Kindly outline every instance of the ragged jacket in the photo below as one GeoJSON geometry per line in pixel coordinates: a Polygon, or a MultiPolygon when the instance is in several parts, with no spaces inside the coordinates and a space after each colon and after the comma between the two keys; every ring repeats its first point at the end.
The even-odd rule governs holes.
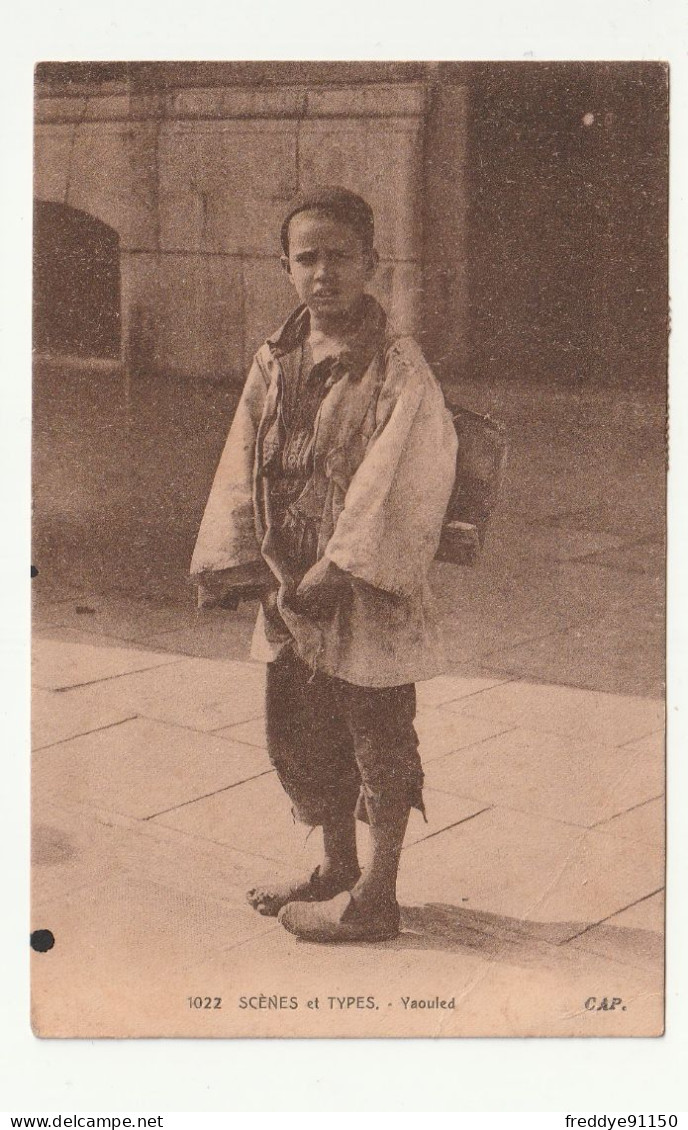
{"type": "Polygon", "coordinates": [[[279,438],[283,373],[281,358],[300,345],[308,331],[308,311],[301,306],[255,355],[214,480],[192,558],[191,573],[201,590],[209,583],[227,586],[263,580],[274,589],[277,615],[261,608],[250,651],[253,658],[271,662],[290,638],[301,657],[315,669],[355,684],[374,687],[399,685],[433,677],[446,668],[428,577],[454,481],[457,439],[444,397],[415,340],[390,333],[381,307],[369,297],[364,327],[353,347],[338,357],[339,374],[323,400],[315,423],[312,472],[298,505],[318,521],[318,558],[326,557],[347,574],[350,582],[336,607],[318,619],[297,612],[290,603],[294,583],[280,557],[272,524],[264,469],[279,438]]]}

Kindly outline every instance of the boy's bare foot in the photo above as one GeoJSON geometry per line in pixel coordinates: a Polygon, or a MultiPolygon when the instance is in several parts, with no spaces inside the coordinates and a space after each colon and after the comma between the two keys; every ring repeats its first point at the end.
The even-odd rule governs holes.
{"type": "Polygon", "coordinates": [[[360,877],[360,871],[346,873],[330,869],[326,870],[318,866],[309,877],[292,880],[268,882],[247,891],[247,901],[259,914],[275,917],[283,906],[293,902],[317,902],[329,900],[354,886],[360,877]]]}

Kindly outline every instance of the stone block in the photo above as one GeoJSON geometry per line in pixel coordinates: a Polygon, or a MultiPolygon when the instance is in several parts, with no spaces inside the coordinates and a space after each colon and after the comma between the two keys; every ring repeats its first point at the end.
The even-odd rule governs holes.
{"type": "Polygon", "coordinates": [[[86,99],[84,121],[127,121],[130,115],[130,97],[128,93],[108,93],[86,99]]]}
{"type": "Polygon", "coordinates": [[[150,241],[150,234],[155,224],[149,180],[146,171],[148,156],[146,139],[151,133],[150,127],[116,121],[80,124],[76,129],[70,167],[70,175],[65,203],[83,210],[108,224],[117,231],[124,246],[150,241]]]}
{"type": "Polygon", "coordinates": [[[379,264],[378,269],[369,289],[387,311],[390,325],[395,332],[416,335],[419,329],[419,320],[421,309],[421,277],[420,266],[416,263],[383,261],[379,264]]]}
{"type": "Polygon", "coordinates": [[[242,373],[244,368],[243,325],[244,296],[241,261],[230,257],[175,254],[144,254],[124,256],[122,264],[122,293],[127,355],[136,359],[137,367],[144,370],[149,366],[164,375],[178,375],[217,379],[242,373]]]}
{"type": "Polygon", "coordinates": [[[296,125],[291,122],[225,122],[175,123],[165,126],[160,139],[159,161],[160,205],[160,245],[163,249],[222,252],[237,254],[273,254],[279,252],[279,232],[286,203],[296,192],[296,125]]]}
{"type": "Polygon", "coordinates": [[[424,114],[426,98],[425,89],[421,84],[381,84],[361,85],[355,86],[322,88],[308,90],[305,115],[309,118],[328,117],[350,118],[355,117],[369,117],[374,119],[382,117],[400,117],[405,116],[419,118],[424,114]]]}
{"type": "Polygon", "coordinates": [[[245,348],[244,367],[248,367],[255,352],[270,334],[274,333],[298,303],[298,296],[288,277],[281,268],[277,254],[272,258],[253,258],[245,260],[243,268],[245,292],[245,348]]]}
{"type": "Polygon", "coordinates": [[[66,198],[69,173],[70,157],[75,127],[72,123],[46,126],[37,126],[34,135],[34,195],[36,199],[64,203],[66,198]]]}
{"type": "Polygon", "coordinates": [[[35,102],[35,119],[37,123],[54,123],[77,122],[83,120],[87,105],[88,99],[84,97],[73,97],[57,97],[37,98],[35,102]]]}
{"type": "Polygon", "coordinates": [[[420,241],[418,195],[421,182],[422,140],[420,121],[392,118],[350,121],[307,121],[303,123],[300,139],[300,188],[307,189],[312,183],[340,183],[363,195],[373,208],[376,220],[376,245],[383,259],[418,259],[420,241]]]}
{"type": "Polygon", "coordinates": [[[284,118],[296,116],[304,102],[304,92],[298,87],[212,87],[188,88],[167,96],[167,117],[174,120],[197,119],[218,119],[224,122],[231,119],[284,118]]]}

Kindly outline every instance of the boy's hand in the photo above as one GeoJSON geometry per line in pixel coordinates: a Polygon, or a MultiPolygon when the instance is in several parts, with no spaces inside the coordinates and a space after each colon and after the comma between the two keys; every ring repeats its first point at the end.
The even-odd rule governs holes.
{"type": "Polygon", "coordinates": [[[326,558],[321,558],[306,574],[297,589],[294,604],[295,610],[312,615],[327,613],[334,607],[349,584],[346,573],[326,558]]]}

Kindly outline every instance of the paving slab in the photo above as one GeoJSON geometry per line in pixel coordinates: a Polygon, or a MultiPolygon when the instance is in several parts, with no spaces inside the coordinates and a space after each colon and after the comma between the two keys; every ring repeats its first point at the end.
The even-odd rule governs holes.
{"type": "Polygon", "coordinates": [[[622,534],[616,534],[601,530],[568,528],[564,526],[554,528],[546,524],[526,523],[520,538],[514,540],[512,548],[523,555],[543,557],[557,561],[568,561],[584,558],[607,551],[620,549],[629,539],[622,534]]]}
{"type": "Polygon", "coordinates": [[[427,767],[426,781],[432,788],[497,804],[575,824],[590,827],[660,794],[664,786],[664,755],[641,756],[630,746],[606,746],[572,740],[559,734],[516,728],[479,744],[432,761],[427,767]]]}
{"type": "Polygon", "coordinates": [[[666,561],[666,549],[662,539],[642,540],[633,544],[599,554],[597,558],[598,563],[610,569],[617,570],[624,573],[638,573],[653,576],[664,576],[666,561]]]}
{"type": "Polygon", "coordinates": [[[306,872],[320,862],[321,832],[317,829],[309,835],[310,829],[294,822],[291,814],[290,803],[275,774],[272,773],[247,782],[239,787],[198,800],[174,811],[165,813],[155,819],[162,826],[172,828],[283,864],[291,864],[306,872]]]}
{"type": "Polygon", "coordinates": [[[128,815],[146,818],[266,772],[270,769],[262,755],[246,746],[148,719],[137,718],[48,748],[36,755],[33,767],[33,785],[38,796],[106,809],[128,815]]]}
{"type": "Polygon", "coordinates": [[[493,808],[431,839],[404,849],[400,871],[399,896],[402,902],[448,904],[468,911],[475,926],[488,932],[526,932],[541,940],[560,943],[663,886],[663,852],[640,844],[512,810],[493,808]]]}
{"type": "Polygon", "coordinates": [[[568,943],[568,948],[577,948],[633,966],[662,972],[664,967],[664,941],[665,925],[664,892],[660,891],[613,916],[568,943]]]}
{"type": "MultiPolygon", "coordinates": [[[[126,707],[141,716],[202,731],[210,731],[243,721],[262,713],[264,705],[264,666],[256,664],[224,662],[167,655],[169,665],[155,670],[126,675],[102,685],[101,693],[104,707],[126,707]]],[[[68,691],[69,698],[77,692],[68,691]]]]}
{"type": "Polygon", "coordinates": [[[90,813],[62,808],[38,798],[32,806],[31,849],[31,897],[34,905],[66,896],[74,891],[120,876],[122,870],[121,855],[129,836],[123,836],[121,830],[90,813]]]}
{"type": "Polygon", "coordinates": [[[254,717],[249,721],[218,729],[213,732],[218,736],[233,741],[244,743],[267,751],[266,725],[264,711],[260,716],[254,717]]]}
{"type": "Polygon", "coordinates": [[[253,604],[242,604],[236,612],[205,613],[188,618],[188,623],[172,631],[154,632],[145,638],[150,647],[185,655],[222,660],[246,660],[248,656],[258,608],[253,604]]]}
{"type": "Polygon", "coordinates": [[[538,677],[557,683],[622,694],[629,693],[661,697],[665,691],[663,679],[665,648],[664,613],[660,610],[645,616],[645,629],[640,647],[634,618],[620,621],[616,616],[606,616],[572,626],[563,631],[548,634],[533,640],[497,649],[484,657],[500,670],[513,675],[538,677]]]}
{"type": "Polygon", "coordinates": [[[194,609],[172,604],[162,605],[113,594],[94,593],[90,595],[86,594],[67,602],[62,602],[47,611],[42,608],[35,619],[38,630],[44,625],[63,626],[110,636],[125,640],[141,640],[152,634],[180,628],[196,617],[194,609]]]}
{"type": "MultiPolygon", "coordinates": [[[[426,813],[426,822],[418,810],[412,809],[405,839],[406,846],[434,837],[444,830],[470,819],[489,807],[482,801],[477,801],[439,791],[433,788],[426,787],[422,790],[426,813]]],[[[362,828],[364,835],[366,830],[362,828]]]]}
{"type": "Polygon", "coordinates": [[[425,709],[433,707],[449,702],[460,700],[508,680],[497,676],[493,677],[457,673],[421,682],[416,685],[417,702],[419,709],[425,709]]]}
{"type": "MultiPolygon", "coordinates": [[[[96,1034],[98,1027],[118,1035],[129,1035],[132,1023],[123,1010],[138,993],[144,1002],[150,981],[169,989],[167,972],[179,974],[207,961],[208,952],[275,929],[275,924],[249,911],[240,912],[234,907],[150,883],[125,881],[101,884],[65,897],[34,906],[31,929],[51,929],[56,943],[48,953],[32,955],[32,1022],[35,1033],[47,1036],[96,1034]],[[81,1004],[85,1011],[76,1011],[75,1004],[81,1004]]],[[[161,1021],[151,1012],[147,1021],[154,1032],[161,1021]]],[[[173,1002],[180,1011],[189,1006],[183,998],[173,1002]]],[[[189,992],[204,990],[194,986],[188,977],[189,992]]]]}
{"type": "MultiPolygon", "coordinates": [[[[246,891],[256,876],[256,857],[158,825],[153,821],[136,819],[105,810],[47,803],[37,796],[32,807],[32,899],[39,902],[105,881],[117,881],[127,876],[135,880],[145,878],[162,885],[228,903],[242,910],[246,909],[246,891]]],[[[274,863],[265,874],[275,873],[274,863]]]]}
{"type": "MultiPolygon", "coordinates": [[[[556,631],[566,630],[576,618],[567,607],[549,606],[542,600],[539,604],[530,597],[528,603],[533,606],[522,609],[514,607],[514,600],[506,599],[499,604],[487,594],[483,601],[467,601],[465,592],[458,601],[452,601],[452,610],[443,612],[441,618],[443,638],[450,666],[475,664],[485,656],[490,657],[508,648],[518,646],[556,631]]],[[[501,673],[501,678],[507,680],[513,676],[507,671],[501,673]]]]}
{"type": "Polygon", "coordinates": [[[166,654],[114,647],[97,646],[82,639],[69,641],[35,637],[33,643],[32,670],[33,685],[45,689],[58,690],[109,679],[129,673],[157,668],[176,663],[176,657],[166,654]]]}
{"type": "Polygon", "coordinates": [[[159,824],[155,821],[139,821],[125,830],[129,847],[122,860],[122,865],[134,878],[146,878],[158,884],[222,902],[245,912],[247,908],[246,891],[257,882],[280,875],[285,878],[294,876],[287,866],[279,867],[272,861],[264,861],[264,868],[257,857],[159,824]]]}
{"type": "Polygon", "coordinates": [[[559,734],[582,741],[605,745],[619,745],[664,730],[664,703],[659,699],[603,693],[564,686],[516,680],[479,693],[463,703],[443,705],[440,710],[449,712],[453,710],[490,720],[506,729],[520,727],[559,734]]]}
{"type": "Polygon", "coordinates": [[[614,835],[655,845],[664,843],[665,831],[665,797],[661,797],[639,805],[599,825],[599,830],[614,835]]]}
{"type": "Polygon", "coordinates": [[[438,708],[431,710],[420,710],[416,716],[415,725],[419,740],[419,751],[424,765],[449,753],[481,743],[508,729],[499,719],[494,719],[484,714],[472,714],[468,712],[455,713],[438,708]]]}
{"type": "Polygon", "coordinates": [[[104,703],[98,691],[100,684],[92,684],[78,689],[68,696],[63,692],[45,690],[35,687],[31,697],[31,716],[32,748],[37,750],[73,737],[122,722],[133,717],[135,712],[124,704],[104,703]]]}

